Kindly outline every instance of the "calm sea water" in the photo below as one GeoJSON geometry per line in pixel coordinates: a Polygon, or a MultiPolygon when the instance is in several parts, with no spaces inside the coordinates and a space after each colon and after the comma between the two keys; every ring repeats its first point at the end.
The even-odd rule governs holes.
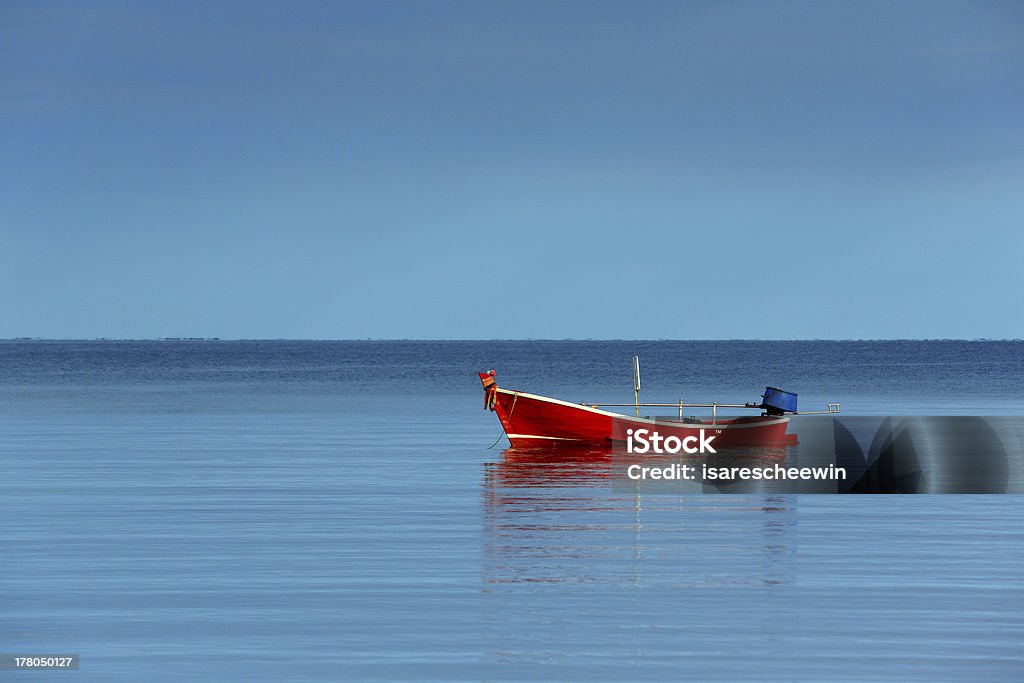
{"type": "Polygon", "coordinates": [[[1024,680],[1024,498],[1017,496],[616,495],[599,463],[502,453],[497,420],[484,410],[476,370],[496,368],[501,385],[573,400],[630,401],[630,355],[642,356],[645,400],[755,400],[766,383],[798,391],[803,409],[840,400],[844,413],[1024,415],[1024,342],[177,342],[0,342],[0,536],[0,652],[79,652],[81,671],[32,673],[33,680],[501,680],[505,679],[946,680],[1024,680]]]}

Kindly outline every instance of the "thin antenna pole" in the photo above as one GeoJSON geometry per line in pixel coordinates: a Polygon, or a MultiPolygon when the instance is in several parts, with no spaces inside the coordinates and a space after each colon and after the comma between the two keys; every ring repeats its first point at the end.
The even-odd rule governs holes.
{"type": "Polygon", "coordinates": [[[639,357],[635,355],[632,357],[633,375],[633,380],[635,399],[635,416],[639,418],[639,393],[641,385],[640,376],[640,372],[639,357]]]}

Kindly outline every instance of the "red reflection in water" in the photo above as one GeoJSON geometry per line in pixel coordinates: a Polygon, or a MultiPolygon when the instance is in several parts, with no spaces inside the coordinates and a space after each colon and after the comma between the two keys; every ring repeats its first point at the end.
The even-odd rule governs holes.
{"type": "MultiPolygon", "coordinates": [[[[737,586],[779,585],[792,581],[796,498],[782,495],[716,495],[624,493],[613,489],[613,480],[622,464],[614,448],[510,448],[486,466],[483,490],[484,526],[482,581],[491,590],[518,584],[630,584],[638,587],[737,586]]],[[[787,447],[723,452],[716,456],[715,465],[787,462],[787,447]]],[[[702,462],[692,455],[685,460],[690,464],[702,462]]]]}

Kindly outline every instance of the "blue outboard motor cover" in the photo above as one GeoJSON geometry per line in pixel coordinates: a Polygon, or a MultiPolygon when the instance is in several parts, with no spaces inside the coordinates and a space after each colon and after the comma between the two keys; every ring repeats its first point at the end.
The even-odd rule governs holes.
{"type": "Polygon", "coordinates": [[[768,386],[762,396],[763,400],[762,407],[772,412],[776,411],[780,414],[787,412],[797,412],[797,394],[785,391],[778,388],[768,386]]]}

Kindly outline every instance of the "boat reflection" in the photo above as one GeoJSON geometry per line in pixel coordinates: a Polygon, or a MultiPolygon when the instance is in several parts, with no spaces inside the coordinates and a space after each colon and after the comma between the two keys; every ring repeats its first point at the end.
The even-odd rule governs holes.
{"type": "Polygon", "coordinates": [[[502,452],[499,461],[486,464],[485,478],[495,480],[486,488],[548,486],[555,487],[577,487],[591,485],[608,479],[612,474],[614,451],[610,448],[588,447],[513,447],[502,452]]]}
{"type": "MultiPolygon", "coordinates": [[[[612,449],[510,448],[486,466],[483,487],[484,546],[483,581],[490,591],[506,583],[631,584],[635,586],[757,586],[786,584],[794,581],[797,532],[797,496],[782,494],[701,495],[699,484],[693,493],[654,493],[644,490],[624,491],[611,485],[616,477],[616,454],[612,449]]],[[[743,462],[786,462],[787,448],[765,448],[719,454],[722,459],[743,462]]]]}
{"type": "MultiPolygon", "coordinates": [[[[619,447],[556,447],[513,447],[502,452],[500,460],[486,464],[485,478],[496,487],[532,487],[541,486],[559,488],[605,485],[614,478],[624,479],[625,465],[637,462],[662,466],[676,463],[700,469],[703,463],[710,468],[769,466],[775,465],[786,466],[791,463],[795,451],[793,446],[771,446],[722,450],[714,455],[688,455],[666,456],[646,461],[642,457],[628,455],[619,447]]],[[[726,492],[737,489],[738,483],[730,480],[694,482],[689,492],[726,492]]],[[[750,483],[745,482],[745,492],[751,492],[750,483]]]]}

